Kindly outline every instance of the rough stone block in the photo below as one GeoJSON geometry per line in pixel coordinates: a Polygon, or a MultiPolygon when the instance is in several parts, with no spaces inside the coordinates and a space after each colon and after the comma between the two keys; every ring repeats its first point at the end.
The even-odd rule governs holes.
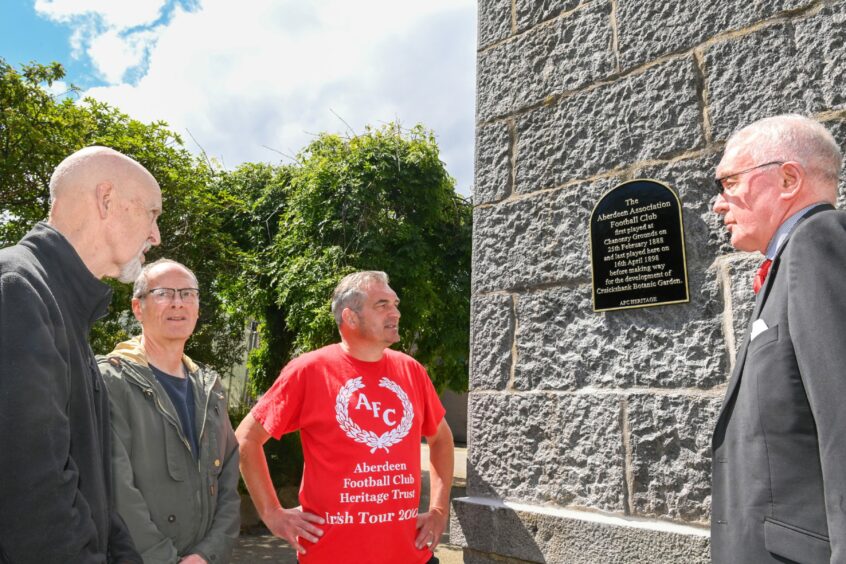
{"type": "Polygon", "coordinates": [[[713,273],[689,269],[690,303],[596,313],[591,309],[591,290],[588,286],[575,289],[557,288],[520,295],[517,301],[517,358],[514,387],[521,390],[574,390],[589,386],[612,388],[623,387],[698,388],[709,389],[723,381],[728,361],[722,331],[722,297],[713,273]]]}
{"type": "Polygon", "coordinates": [[[563,12],[575,9],[580,4],[580,0],[516,0],[515,4],[516,10],[516,21],[518,31],[523,31],[536,25],[541,22],[555,17],[563,12]]]}
{"type": "Polygon", "coordinates": [[[477,119],[487,120],[539,102],[548,96],[581,88],[613,71],[614,60],[611,48],[611,32],[609,16],[610,5],[603,2],[592,4],[569,15],[539,26],[509,41],[480,54],[477,69],[477,119]]]}
{"type": "Polygon", "coordinates": [[[473,196],[473,203],[477,205],[495,202],[503,199],[511,194],[512,189],[511,172],[511,136],[508,124],[503,122],[499,122],[477,128],[475,152],[475,182],[473,196]]]}
{"type": "Polygon", "coordinates": [[[493,43],[505,39],[511,35],[512,27],[512,19],[511,0],[479,0],[477,5],[478,13],[478,46],[480,50],[493,43]]]}
{"type": "Polygon", "coordinates": [[[654,396],[637,394],[627,397],[634,484],[631,494],[635,515],[660,517],[689,522],[708,523],[710,515],[711,471],[711,434],[723,398],[716,397],[654,396]]]}
{"type": "MultiPolygon", "coordinates": [[[[753,292],[752,287],[754,276],[764,257],[759,253],[738,253],[725,258],[723,265],[727,272],[730,285],[731,305],[731,326],[733,330],[735,347],[735,356],[744,338],[754,309],[756,296],[753,292]]],[[[726,375],[727,380],[730,374],[726,375]]]]}
{"type": "Polygon", "coordinates": [[[526,562],[581,564],[606,564],[610,563],[647,564],[677,562],[688,564],[706,563],[710,561],[709,539],[706,531],[688,527],[667,525],[663,527],[594,514],[527,506],[509,506],[496,501],[472,498],[459,498],[454,501],[451,519],[452,542],[468,548],[464,553],[472,558],[464,561],[477,563],[502,562],[502,556],[526,562]],[[485,553],[497,553],[497,558],[488,558],[485,553]]]}
{"type": "Polygon", "coordinates": [[[692,58],[661,64],[642,73],[565,98],[553,106],[538,108],[519,118],[517,125],[517,156],[516,189],[522,193],[553,187],[573,179],[584,178],[644,160],[666,158],[678,153],[702,147],[705,142],[700,116],[697,79],[692,58]]]}
{"type": "Polygon", "coordinates": [[[766,2],[750,2],[743,0],[716,0],[709,2],[698,0],[678,0],[671,2],[645,2],[633,0],[619,0],[617,11],[618,41],[622,68],[626,69],[651,61],[661,56],[689,49],[720,33],[739,29],[787,10],[791,10],[814,4],[813,0],[774,0],[766,2]]]}
{"type": "Polygon", "coordinates": [[[739,39],[728,39],[713,46],[705,53],[706,81],[710,104],[709,108],[715,141],[724,140],[736,129],[757,119],[775,114],[792,112],[810,114],[843,107],[846,102],[842,86],[846,78],[846,57],[843,46],[846,41],[846,27],[842,24],[846,16],[846,5],[840,3],[824,9],[817,14],[797,21],[768,27],[739,39]]]}
{"type": "Polygon", "coordinates": [[[814,76],[814,88],[819,89],[826,110],[846,108],[846,93],[843,86],[846,81],[846,3],[841,1],[825,7],[819,14],[796,23],[794,35],[800,58],[818,67],[818,71],[814,76]]]}
{"type": "Polygon", "coordinates": [[[471,390],[489,389],[498,390],[504,389],[509,379],[512,362],[512,349],[514,333],[514,321],[513,301],[510,295],[491,295],[487,296],[474,297],[471,302],[471,361],[470,384],[471,390]]]}
{"type": "Polygon", "coordinates": [[[590,214],[601,195],[618,183],[617,178],[570,186],[553,192],[546,192],[484,208],[477,208],[474,215],[473,282],[475,293],[535,286],[540,284],[586,282],[590,279],[590,261],[588,247],[588,226],[590,214]]]}
{"type": "Polygon", "coordinates": [[[561,505],[585,506],[621,512],[623,508],[623,466],[619,400],[613,396],[595,397],[579,395],[545,394],[471,393],[469,405],[469,425],[468,494],[561,505]]]}

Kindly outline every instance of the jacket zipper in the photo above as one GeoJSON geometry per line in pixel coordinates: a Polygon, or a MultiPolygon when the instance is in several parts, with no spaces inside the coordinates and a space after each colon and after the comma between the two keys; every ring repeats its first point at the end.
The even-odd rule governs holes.
{"type": "MultiPolygon", "coordinates": [[[[203,392],[205,395],[205,404],[203,412],[202,422],[200,431],[198,435],[198,445],[201,445],[203,441],[203,437],[205,429],[206,422],[208,415],[209,404],[213,390],[209,390],[207,393],[204,388],[203,392]]],[[[202,472],[202,468],[200,462],[200,457],[198,454],[198,471],[202,472]]],[[[204,379],[203,384],[205,388],[208,383],[204,379]]],[[[211,489],[213,496],[213,486],[211,486],[212,490],[211,489]]],[[[199,381],[199,377],[197,380],[199,381]]]]}
{"type": "MultiPolygon", "coordinates": [[[[129,374],[135,385],[142,389],[145,394],[148,393],[153,396],[156,405],[160,412],[167,418],[169,422],[175,429],[178,435],[188,451],[191,452],[190,444],[182,431],[181,426],[176,418],[172,414],[167,411],[154,387],[148,383],[141,380],[141,378],[133,374],[131,370],[125,371],[129,374]]],[[[199,461],[199,452],[198,459],[199,461]]]]}
{"type": "MultiPolygon", "coordinates": [[[[155,403],[160,412],[167,418],[176,431],[189,453],[192,453],[190,445],[182,431],[181,426],[173,415],[167,411],[154,387],[131,369],[122,363],[122,367],[136,386],[146,393],[150,393],[155,399],[155,403]]],[[[202,439],[208,414],[208,407],[212,392],[206,393],[206,384],[205,379],[202,383],[204,388],[201,392],[206,394],[205,408],[203,412],[201,428],[198,438],[198,449],[202,443],[202,439]]],[[[208,476],[203,474],[202,465],[202,452],[198,452],[196,461],[198,473],[202,484],[203,482],[209,485],[209,492],[213,498],[215,493],[213,484],[208,484],[209,478],[208,476]]],[[[206,496],[201,496],[199,502],[201,505],[200,511],[205,515],[208,511],[206,506],[208,502],[206,496]]],[[[195,526],[199,527],[200,523],[195,523],[195,526]]],[[[198,383],[201,378],[197,378],[198,383]]],[[[204,522],[204,526],[208,525],[204,522]]]]}

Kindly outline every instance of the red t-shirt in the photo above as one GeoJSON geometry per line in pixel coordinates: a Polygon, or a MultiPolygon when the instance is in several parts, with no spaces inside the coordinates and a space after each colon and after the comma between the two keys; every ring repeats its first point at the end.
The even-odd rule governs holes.
{"type": "Polygon", "coordinates": [[[274,384],[252,410],[253,417],[276,439],[289,432],[300,430],[305,462],[299,497],[303,510],[324,517],[323,536],[314,544],[300,540],[308,553],[299,557],[302,563],[366,563],[415,564],[427,562],[433,554],[429,549],[418,550],[414,545],[420,490],[420,437],[434,435],[445,411],[423,366],[407,355],[387,348],[380,362],[364,362],[351,357],[336,343],[301,356],[289,363],[274,384]]]}

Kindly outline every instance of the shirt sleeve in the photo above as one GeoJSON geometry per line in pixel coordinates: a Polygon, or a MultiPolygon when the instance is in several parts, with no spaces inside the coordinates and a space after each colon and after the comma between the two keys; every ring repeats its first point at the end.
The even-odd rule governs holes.
{"type": "Polygon", "coordinates": [[[418,363],[415,362],[418,373],[418,379],[421,383],[423,402],[423,420],[421,430],[422,435],[426,437],[434,435],[437,431],[439,425],[445,414],[445,409],[442,404],[434,386],[424,367],[418,363]]]}
{"type": "Polygon", "coordinates": [[[797,230],[790,242],[788,316],[790,330],[800,374],[812,413],[817,434],[829,533],[832,552],[831,562],[842,562],[846,551],[846,474],[843,470],[843,463],[846,458],[846,443],[843,439],[843,430],[846,425],[846,411],[843,400],[846,390],[846,349],[841,343],[846,327],[846,301],[843,297],[843,286],[846,269],[846,221],[841,213],[822,213],[807,221],[814,224],[797,230]]]}
{"type": "Polygon", "coordinates": [[[251,410],[253,416],[271,436],[278,440],[282,435],[300,429],[300,417],[305,393],[304,388],[302,371],[298,369],[295,363],[289,363],[271,387],[251,410]]]}

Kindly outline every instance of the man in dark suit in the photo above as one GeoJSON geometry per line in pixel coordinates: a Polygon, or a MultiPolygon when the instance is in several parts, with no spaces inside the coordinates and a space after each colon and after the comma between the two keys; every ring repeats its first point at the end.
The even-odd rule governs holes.
{"type": "Polygon", "coordinates": [[[734,247],[741,251],[759,251],[767,257],[755,277],[756,305],[731,378],[713,436],[712,558],[715,563],[747,564],[775,562],[825,563],[846,561],[846,213],[834,210],[842,155],[830,133],[820,123],[795,114],[762,119],[734,133],[716,170],[719,193],[713,210],[723,216],[734,247]]]}

